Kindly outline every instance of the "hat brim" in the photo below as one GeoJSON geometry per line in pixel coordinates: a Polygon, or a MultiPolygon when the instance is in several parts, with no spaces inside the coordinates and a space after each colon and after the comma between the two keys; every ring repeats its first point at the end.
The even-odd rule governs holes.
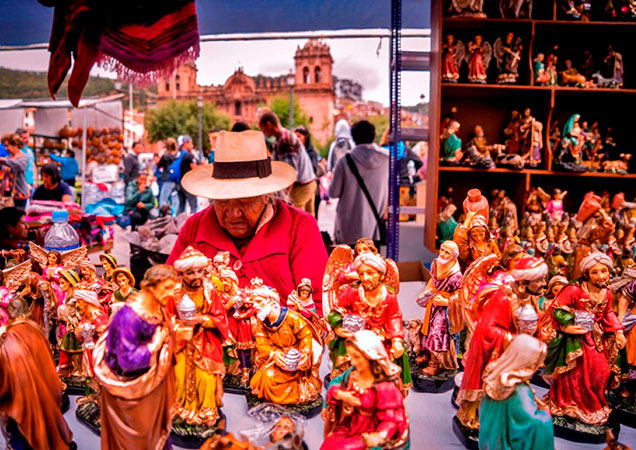
{"type": "Polygon", "coordinates": [[[183,178],[181,182],[182,187],[189,193],[193,195],[210,199],[227,200],[232,199],[252,197],[278,192],[291,186],[296,181],[296,172],[294,168],[285,163],[277,161],[271,161],[272,173],[268,177],[262,178],[255,177],[234,179],[220,179],[211,177],[214,164],[200,166],[187,173],[183,178]]]}

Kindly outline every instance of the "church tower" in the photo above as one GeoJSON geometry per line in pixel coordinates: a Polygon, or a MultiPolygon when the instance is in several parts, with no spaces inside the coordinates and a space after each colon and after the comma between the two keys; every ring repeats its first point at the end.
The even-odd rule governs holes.
{"type": "Polygon", "coordinates": [[[295,64],[295,82],[294,93],[302,110],[306,113],[310,121],[310,132],[315,139],[324,145],[333,133],[334,122],[333,117],[335,96],[332,70],[333,62],[328,45],[316,39],[310,39],[302,48],[298,47],[294,56],[295,64]]]}
{"type": "Polygon", "coordinates": [[[179,67],[171,77],[164,80],[160,80],[157,87],[158,91],[157,93],[159,98],[190,99],[192,96],[197,94],[199,88],[196,81],[197,69],[194,63],[190,62],[179,67]]]}

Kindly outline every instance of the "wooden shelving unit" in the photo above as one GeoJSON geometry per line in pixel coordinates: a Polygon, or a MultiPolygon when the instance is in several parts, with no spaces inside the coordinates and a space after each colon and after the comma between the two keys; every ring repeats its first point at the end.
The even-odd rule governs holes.
{"type": "Polygon", "coordinates": [[[626,198],[633,199],[636,194],[636,157],[632,158],[629,174],[593,172],[566,172],[553,170],[549,136],[556,121],[561,130],[570,116],[576,113],[581,114],[581,121],[598,122],[602,132],[610,127],[620,153],[636,153],[636,136],[630,106],[636,97],[636,50],[631,44],[636,33],[636,22],[604,21],[583,22],[560,20],[555,2],[536,2],[532,19],[522,19],[443,17],[443,0],[432,0],[431,92],[425,235],[425,246],[432,250],[436,248],[437,210],[438,198],[446,193],[449,187],[453,187],[453,202],[458,206],[457,219],[461,213],[461,204],[470,188],[479,188],[487,197],[492,189],[504,189],[516,203],[521,213],[530,187],[540,187],[549,192],[556,187],[569,191],[563,203],[567,211],[575,211],[586,192],[625,192],[626,198]],[[543,124],[543,165],[536,169],[513,170],[505,168],[487,169],[439,165],[441,119],[454,105],[458,110],[456,118],[461,124],[459,135],[464,145],[471,139],[474,125],[481,125],[490,144],[504,142],[503,130],[509,122],[513,110],[521,112],[528,106],[534,117],[543,124]],[[520,62],[518,84],[506,85],[494,84],[498,70],[494,59],[488,64],[488,84],[474,84],[467,81],[467,64],[461,64],[459,83],[441,83],[442,43],[448,33],[466,44],[478,33],[491,44],[510,30],[522,38],[523,48],[520,62]],[[580,69],[584,51],[591,51],[597,61],[603,59],[610,44],[623,55],[625,77],[623,89],[534,85],[533,60],[537,53],[549,54],[555,44],[559,45],[559,73],[565,59],[572,59],[575,68],[580,69]]]}

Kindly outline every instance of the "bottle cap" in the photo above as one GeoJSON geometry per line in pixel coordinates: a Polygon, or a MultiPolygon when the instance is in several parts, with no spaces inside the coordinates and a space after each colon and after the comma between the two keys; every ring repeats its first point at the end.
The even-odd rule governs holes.
{"type": "Polygon", "coordinates": [[[68,211],[66,210],[60,210],[56,211],[52,211],[52,219],[53,223],[59,223],[68,222],[69,218],[68,211]]]}

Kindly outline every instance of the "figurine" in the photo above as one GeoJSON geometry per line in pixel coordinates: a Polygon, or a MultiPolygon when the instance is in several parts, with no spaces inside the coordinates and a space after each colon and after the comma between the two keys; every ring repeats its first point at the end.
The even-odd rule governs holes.
{"type": "Polygon", "coordinates": [[[346,341],[347,352],[351,357],[352,367],[331,382],[327,392],[327,402],[322,414],[325,424],[325,437],[320,450],[384,448],[388,449],[409,448],[409,424],[402,394],[399,388],[400,368],[392,362],[380,337],[369,330],[360,330],[351,334],[346,341]]]}
{"type": "Polygon", "coordinates": [[[5,278],[4,271],[0,271],[0,327],[6,325],[8,321],[8,316],[6,310],[9,304],[12,299],[12,295],[10,290],[5,284],[5,278]]]}
{"type": "Polygon", "coordinates": [[[487,221],[489,220],[489,215],[490,213],[488,200],[482,195],[480,190],[472,188],[467,192],[467,196],[464,200],[462,204],[464,213],[467,214],[470,212],[480,215],[487,221]]]}
{"type": "Polygon", "coordinates": [[[503,0],[499,2],[499,8],[502,18],[532,18],[532,8],[533,4],[532,0],[503,0]]]}
{"type": "Polygon", "coordinates": [[[504,135],[509,137],[505,143],[505,153],[509,155],[515,155],[520,153],[521,147],[521,133],[520,128],[521,120],[521,116],[519,112],[514,109],[511,113],[511,118],[509,123],[503,131],[504,135]]]}
{"type": "Polygon", "coordinates": [[[582,259],[592,252],[594,245],[605,244],[609,244],[609,241],[614,231],[614,225],[610,218],[601,206],[599,197],[592,193],[588,194],[582,203],[575,219],[583,225],[576,232],[577,242],[573,265],[573,271],[570,275],[572,279],[578,279],[581,275],[579,269],[582,259]]]}
{"type": "Polygon", "coordinates": [[[576,68],[574,68],[570,59],[566,59],[564,65],[565,63],[565,69],[561,73],[561,84],[565,86],[588,87],[588,83],[585,77],[578,72],[576,68]]]}
{"type": "MultiPolygon", "coordinates": [[[[618,307],[617,316],[625,328],[624,332],[626,337],[626,355],[628,371],[628,380],[630,371],[636,370],[636,333],[634,325],[636,325],[636,274],[635,267],[632,265],[624,271],[630,275],[624,274],[622,278],[629,280],[625,285],[617,289],[613,286],[615,282],[614,280],[611,287],[618,297],[618,307]]],[[[627,389],[628,384],[626,382],[619,395],[624,399],[628,399],[634,395],[634,389],[627,389]]],[[[634,380],[630,380],[632,384],[634,380]]]]}
{"type": "Polygon", "coordinates": [[[250,382],[252,394],[259,399],[281,405],[307,405],[319,400],[322,383],[318,375],[318,370],[322,355],[322,342],[316,342],[311,329],[301,315],[281,305],[278,293],[273,289],[266,286],[253,288],[251,293],[256,313],[252,318],[252,333],[255,339],[256,351],[255,372],[250,382]]]}
{"type": "Polygon", "coordinates": [[[79,277],[74,271],[68,270],[60,270],[60,286],[64,294],[64,303],[58,307],[57,315],[60,322],[60,328],[61,336],[59,345],[60,353],[58,365],[58,375],[68,384],[69,382],[63,379],[80,378],[82,379],[74,385],[82,384],[84,375],[81,362],[83,349],[75,332],[79,326],[81,319],[76,309],[75,302],[73,298],[73,294],[75,287],[79,282],[79,277]]]}
{"type": "Polygon", "coordinates": [[[484,42],[482,35],[478,34],[468,44],[465,59],[468,65],[468,80],[473,83],[486,83],[487,75],[487,71],[492,55],[492,47],[489,42],[484,42]]]}
{"type": "Polygon", "coordinates": [[[540,450],[554,450],[554,434],[552,418],[542,402],[536,399],[533,391],[529,385],[529,381],[533,375],[542,365],[547,352],[546,344],[526,334],[522,334],[515,337],[500,358],[489,363],[484,370],[484,396],[481,401],[479,415],[480,419],[479,444],[480,448],[495,450],[513,449],[540,450]]]}
{"type": "Polygon", "coordinates": [[[484,131],[481,125],[475,125],[474,130],[474,136],[469,142],[466,149],[469,165],[482,168],[496,168],[495,164],[491,156],[491,152],[498,154],[503,150],[505,146],[501,144],[488,145],[486,137],[484,135],[484,131]]]}
{"type": "MultiPolygon", "coordinates": [[[[171,330],[171,325],[166,309],[169,299],[173,296],[177,278],[174,268],[164,265],[155,265],[146,272],[141,283],[141,291],[130,299],[114,316],[107,330],[98,341],[93,352],[95,376],[101,388],[100,399],[101,448],[105,450],[111,449],[138,448],[159,449],[170,445],[170,434],[173,412],[170,406],[176,404],[172,362],[173,354],[172,345],[176,336],[171,330]]],[[[192,336],[192,328],[181,328],[179,337],[186,339],[192,336]]]]}
{"type": "Polygon", "coordinates": [[[78,399],[78,405],[95,400],[99,392],[98,384],[94,378],[93,363],[93,350],[98,339],[107,330],[109,323],[109,318],[103,310],[94,291],[75,288],[73,295],[76,303],[76,307],[81,321],[75,332],[78,339],[82,343],[83,351],[83,360],[82,358],[83,372],[88,380],[88,386],[91,391],[89,395],[78,399]]]}
{"type": "Polygon", "coordinates": [[[483,8],[484,0],[450,0],[449,11],[452,16],[468,17],[477,18],[486,18],[486,14],[483,12],[483,8]]]}
{"type": "Polygon", "coordinates": [[[588,169],[583,164],[582,158],[583,154],[582,149],[584,142],[581,136],[581,128],[579,124],[580,114],[573,114],[567,122],[563,130],[560,146],[555,153],[555,163],[561,166],[563,169],[573,171],[584,171],[588,169]]]}
{"type": "Polygon", "coordinates": [[[224,308],[216,294],[212,284],[204,275],[209,261],[203,253],[188,246],[174,263],[174,267],[179,277],[180,283],[175,291],[174,305],[177,313],[177,325],[193,328],[193,337],[187,341],[177,340],[175,347],[175,389],[177,397],[176,414],[180,420],[190,425],[204,425],[214,428],[220,418],[219,408],[222,404],[222,379],[225,373],[222,344],[228,337],[229,333],[227,316],[224,308]]]}
{"type": "Polygon", "coordinates": [[[547,59],[546,64],[546,73],[548,77],[546,84],[549,86],[558,86],[558,73],[557,68],[558,60],[558,56],[554,54],[550,54],[547,59]]]}
{"type": "Polygon", "coordinates": [[[420,333],[422,354],[415,358],[415,362],[422,367],[421,373],[426,376],[433,376],[442,371],[454,371],[458,369],[456,350],[452,335],[459,333],[463,327],[461,308],[458,297],[462,276],[458,261],[459,249],[456,243],[452,241],[446,241],[441,245],[438,257],[431,264],[431,276],[423,293],[416,298],[418,305],[425,308],[425,312],[420,333]]]}
{"type": "Polygon", "coordinates": [[[104,253],[99,255],[99,259],[102,264],[104,271],[103,279],[108,283],[113,283],[117,280],[115,280],[113,272],[118,268],[118,264],[117,260],[113,254],[109,253],[104,253]]]}
{"type": "Polygon", "coordinates": [[[459,133],[460,123],[454,120],[449,125],[441,139],[441,156],[443,162],[451,165],[455,165],[459,164],[463,157],[463,153],[461,149],[462,145],[462,140],[456,135],[459,133]]]}
{"type": "Polygon", "coordinates": [[[29,250],[34,260],[39,264],[42,269],[42,277],[49,282],[57,298],[58,304],[62,304],[62,296],[59,287],[59,271],[63,269],[67,270],[74,269],[81,260],[87,256],[87,247],[83,246],[72,250],[61,253],[55,250],[48,251],[31,241],[29,244],[29,250]]]}
{"type": "Polygon", "coordinates": [[[535,167],[539,165],[541,161],[541,151],[543,147],[542,136],[543,125],[532,116],[530,108],[526,108],[523,113],[519,126],[521,145],[520,149],[524,162],[527,162],[531,167],[535,167]]]}
{"type": "Polygon", "coordinates": [[[246,294],[239,289],[238,284],[238,278],[233,270],[224,267],[218,275],[223,283],[224,289],[220,295],[220,299],[227,313],[230,337],[234,342],[236,348],[241,376],[239,384],[244,387],[248,386],[250,374],[250,368],[252,365],[252,355],[255,346],[251,328],[251,318],[254,314],[255,310],[250,300],[246,294]]]}
{"type": "Polygon", "coordinates": [[[497,79],[497,83],[502,84],[513,84],[517,82],[519,65],[521,58],[521,53],[523,48],[520,37],[515,37],[514,33],[508,32],[503,40],[499,37],[494,44],[494,55],[497,61],[497,65],[499,70],[499,75],[497,79]]]}
{"type": "Polygon", "coordinates": [[[453,239],[457,244],[459,248],[459,257],[460,265],[464,271],[477,259],[482,256],[490,254],[501,256],[495,240],[491,235],[484,217],[474,211],[467,211],[464,223],[459,225],[455,230],[453,239]]]}
{"type": "Polygon", "coordinates": [[[545,56],[543,53],[538,53],[534,61],[534,74],[535,78],[534,81],[536,85],[545,86],[550,84],[551,74],[547,71],[544,63],[543,63],[545,56]]]}
{"type": "Polygon", "coordinates": [[[22,290],[17,294],[21,297],[29,301],[30,317],[34,322],[40,326],[47,336],[49,335],[52,313],[56,310],[58,305],[56,297],[49,283],[41,278],[36,272],[30,272],[22,281],[22,290]]]}
{"type": "Polygon", "coordinates": [[[440,245],[443,241],[452,240],[455,230],[458,224],[453,215],[458,207],[451,203],[444,208],[438,215],[437,220],[437,240],[440,245]]]}
{"type": "Polygon", "coordinates": [[[56,373],[49,343],[39,327],[28,319],[28,307],[23,299],[13,299],[7,307],[8,325],[0,327],[0,365],[2,372],[0,379],[0,396],[3,400],[0,409],[7,448],[20,449],[41,449],[62,450],[78,448],[72,441],[73,434],[63,416],[60,407],[62,399],[63,387],[56,373]]]}
{"type": "Polygon", "coordinates": [[[608,55],[604,59],[604,61],[608,75],[611,75],[610,82],[605,84],[606,87],[614,87],[618,88],[623,86],[623,75],[624,77],[623,59],[622,54],[614,50],[611,44],[608,47],[608,55]]]}
{"type": "Polygon", "coordinates": [[[563,219],[563,198],[567,195],[567,191],[562,191],[556,187],[553,191],[551,198],[546,207],[544,212],[548,215],[553,222],[561,222],[563,219]]]}
{"type": "Polygon", "coordinates": [[[383,259],[380,255],[365,253],[357,257],[353,264],[361,282],[357,289],[350,287],[344,289],[338,299],[337,305],[327,316],[330,325],[337,336],[329,344],[333,365],[332,378],[339,374],[348,367],[349,360],[344,349],[344,341],[352,332],[364,328],[371,329],[380,334],[389,353],[399,366],[403,368],[402,376],[403,388],[406,392],[412,384],[408,357],[404,351],[404,330],[402,316],[397,300],[396,294],[399,289],[399,277],[392,261],[383,259]],[[390,285],[397,285],[398,289],[391,290],[390,285]]]}
{"type": "Polygon", "coordinates": [[[459,67],[464,57],[465,50],[464,45],[461,41],[455,41],[455,36],[449,33],[446,37],[446,41],[442,46],[442,81],[447,82],[457,82],[459,78],[459,67]]]}
{"type": "Polygon", "coordinates": [[[97,276],[95,266],[89,259],[85,258],[79,261],[78,267],[82,277],[82,283],[88,286],[88,288],[94,290],[98,296],[99,300],[102,305],[102,309],[108,314],[110,313],[110,304],[112,300],[112,291],[108,288],[110,288],[104,279],[97,276]]]}
{"type": "Polygon", "coordinates": [[[326,336],[328,327],[323,318],[317,315],[315,304],[312,298],[313,289],[310,278],[303,278],[298,286],[287,298],[287,306],[300,314],[315,328],[315,332],[324,338],[326,336]]]}
{"type": "Polygon", "coordinates": [[[563,289],[568,283],[567,277],[560,275],[554,275],[549,280],[545,295],[541,297],[537,303],[537,305],[541,311],[546,311],[554,300],[563,289]]]}
{"type": "Polygon", "coordinates": [[[138,291],[135,287],[135,278],[129,269],[121,267],[114,270],[111,275],[111,282],[116,284],[117,288],[113,294],[113,299],[114,301],[111,306],[111,317],[115,315],[119,308],[121,308],[130,296],[138,292],[138,291]]]}
{"type": "Polygon", "coordinates": [[[619,371],[615,364],[619,349],[624,347],[626,343],[622,325],[612,308],[612,292],[607,288],[613,265],[611,259],[603,253],[594,252],[580,261],[580,271],[584,278],[580,284],[571,284],[564,288],[544,314],[540,326],[541,339],[548,344],[549,350],[546,360],[546,375],[553,377],[546,399],[555,418],[555,426],[567,426],[574,421],[600,427],[607,422],[611,411],[604,394],[605,389],[618,387],[617,375],[619,371]]]}
{"type": "MultiPolygon", "coordinates": [[[[456,417],[464,427],[475,431],[479,426],[477,411],[482,393],[482,374],[487,365],[501,355],[517,333],[524,333],[532,335],[536,332],[538,316],[535,311],[532,319],[533,301],[544,293],[548,268],[542,259],[531,256],[523,256],[510,273],[514,281],[510,283],[500,284],[490,292],[486,302],[482,304],[464,363],[465,370],[457,400],[460,407],[456,417]],[[527,306],[531,310],[525,314],[530,320],[521,320],[521,314],[527,306]]],[[[473,310],[480,307],[478,304],[473,306],[473,310]]]]}

